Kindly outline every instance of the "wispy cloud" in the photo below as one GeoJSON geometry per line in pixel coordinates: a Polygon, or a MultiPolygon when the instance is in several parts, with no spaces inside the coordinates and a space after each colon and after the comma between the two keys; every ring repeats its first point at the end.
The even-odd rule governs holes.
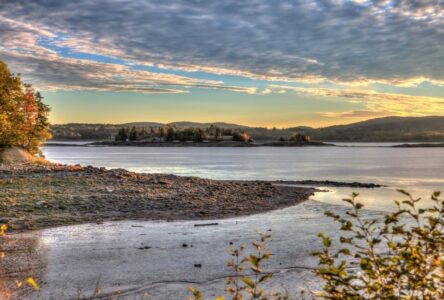
{"type": "Polygon", "coordinates": [[[364,105],[367,109],[363,110],[359,110],[343,112],[331,112],[323,113],[323,115],[331,117],[338,117],[343,116],[361,118],[365,118],[386,115],[410,115],[415,116],[444,114],[443,98],[437,97],[414,96],[410,95],[389,93],[383,93],[367,89],[339,89],[317,88],[310,88],[289,86],[277,85],[271,85],[266,88],[275,93],[294,93],[296,96],[301,94],[334,99],[340,98],[352,103],[364,105]]]}
{"type": "Polygon", "coordinates": [[[380,111],[358,110],[352,110],[354,111],[336,112],[332,112],[318,113],[322,116],[330,118],[349,118],[366,119],[378,117],[389,116],[391,115],[391,112],[387,111],[380,111]]]}

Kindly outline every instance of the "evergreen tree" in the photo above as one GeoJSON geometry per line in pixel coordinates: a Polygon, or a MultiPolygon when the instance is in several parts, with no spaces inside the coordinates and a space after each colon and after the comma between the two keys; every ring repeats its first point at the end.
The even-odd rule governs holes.
{"type": "Polygon", "coordinates": [[[121,128],[118,132],[115,138],[116,141],[122,141],[126,142],[128,140],[128,136],[127,131],[125,128],[121,128]]]}
{"type": "Polygon", "coordinates": [[[131,141],[135,141],[137,140],[137,136],[138,136],[137,130],[135,126],[133,126],[130,131],[129,136],[129,140],[131,141]]]}
{"type": "Polygon", "coordinates": [[[167,141],[171,141],[175,140],[176,135],[175,133],[175,129],[173,127],[169,127],[166,135],[166,139],[167,141]]]}
{"type": "Polygon", "coordinates": [[[216,127],[214,136],[215,140],[218,140],[221,136],[221,129],[218,127],[216,127]]]}
{"type": "Polygon", "coordinates": [[[197,142],[202,142],[207,139],[207,138],[203,130],[199,128],[194,131],[194,141],[197,142]]]}

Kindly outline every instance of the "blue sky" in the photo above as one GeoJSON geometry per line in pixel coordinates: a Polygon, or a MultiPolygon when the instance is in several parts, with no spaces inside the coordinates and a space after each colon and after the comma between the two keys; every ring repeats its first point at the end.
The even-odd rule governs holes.
{"type": "Polygon", "coordinates": [[[241,1],[229,0],[223,1],[173,0],[158,1],[100,0],[95,1],[9,0],[0,2],[0,59],[6,62],[13,72],[19,73],[41,91],[52,108],[52,123],[85,122],[119,123],[134,121],[169,122],[183,120],[207,122],[220,121],[267,127],[283,127],[299,125],[321,126],[346,123],[390,115],[407,116],[444,115],[444,7],[442,1],[368,0],[241,1]]]}

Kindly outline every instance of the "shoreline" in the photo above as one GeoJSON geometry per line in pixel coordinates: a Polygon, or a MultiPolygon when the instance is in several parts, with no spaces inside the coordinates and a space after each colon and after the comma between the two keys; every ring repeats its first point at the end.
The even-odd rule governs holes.
{"type": "MultiPolygon", "coordinates": [[[[55,141],[44,144],[45,147],[156,147],[160,148],[164,147],[169,148],[173,147],[192,148],[192,147],[199,148],[218,148],[216,147],[227,148],[231,147],[238,148],[277,147],[328,147],[351,148],[361,147],[370,148],[444,148],[444,143],[439,142],[427,143],[417,142],[419,143],[391,142],[362,142],[363,144],[370,143],[398,143],[393,145],[349,145],[333,144],[336,142],[310,142],[306,143],[284,142],[277,141],[273,142],[250,143],[244,142],[225,141],[215,142],[204,142],[200,143],[192,142],[125,142],[103,141],[99,142],[93,141],[89,141],[85,142],[81,140],[77,141],[71,141],[55,141]]],[[[338,142],[341,143],[362,143],[360,142],[338,142]]]]}
{"type": "Polygon", "coordinates": [[[192,142],[127,142],[105,141],[77,144],[73,143],[71,144],[54,141],[55,142],[50,142],[44,145],[46,147],[64,147],[68,146],[83,147],[112,147],[116,146],[127,147],[198,147],[295,147],[318,146],[329,146],[333,147],[336,145],[322,142],[282,142],[278,141],[274,142],[267,142],[257,143],[229,141],[192,142]]]}
{"type": "Polygon", "coordinates": [[[215,180],[193,177],[186,177],[167,174],[149,174],[132,172],[122,169],[109,169],[87,166],[46,163],[42,164],[0,165],[0,196],[3,200],[0,204],[0,223],[8,224],[10,231],[26,231],[66,225],[89,223],[99,223],[107,221],[133,220],[150,221],[161,220],[166,221],[219,219],[256,214],[292,206],[306,201],[317,191],[316,186],[342,186],[372,188],[380,186],[370,183],[366,183],[304,180],[306,181],[261,181],[215,180]],[[306,187],[296,185],[312,185],[306,187]]]}

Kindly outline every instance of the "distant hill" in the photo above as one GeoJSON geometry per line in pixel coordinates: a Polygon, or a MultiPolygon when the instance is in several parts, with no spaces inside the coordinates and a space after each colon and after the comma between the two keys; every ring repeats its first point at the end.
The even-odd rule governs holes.
{"type": "Polygon", "coordinates": [[[175,122],[165,124],[154,122],[135,122],[123,124],[75,124],[53,125],[52,129],[55,140],[83,139],[96,140],[107,140],[112,139],[119,129],[123,127],[151,127],[168,126],[202,128],[206,128],[212,125],[229,129],[242,130],[248,133],[254,140],[263,141],[269,141],[276,140],[282,137],[287,139],[297,133],[308,135],[314,140],[318,141],[357,142],[417,142],[444,141],[444,116],[429,116],[427,117],[387,117],[374,119],[345,125],[338,125],[321,128],[313,128],[305,126],[301,126],[283,129],[271,129],[219,122],[209,123],[201,123],[185,121],[175,122]]]}
{"type": "Polygon", "coordinates": [[[125,123],[120,125],[116,125],[121,127],[123,126],[126,127],[134,127],[132,126],[139,127],[157,127],[166,125],[161,123],[155,122],[133,122],[129,123],[125,123]]]}
{"type": "Polygon", "coordinates": [[[391,141],[395,142],[400,141],[444,141],[444,117],[440,116],[429,116],[427,117],[388,117],[380,118],[344,125],[339,125],[316,129],[298,130],[302,133],[310,135],[312,139],[328,141],[363,141],[367,142],[378,141],[391,141]]]}
{"type": "Polygon", "coordinates": [[[242,125],[220,122],[206,123],[202,123],[186,121],[178,121],[180,122],[176,122],[168,123],[167,125],[179,127],[183,127],[202,128],[207,128],[211,126],[211,125],[223,128],[231,129],[244,128],[250,128],[250,127],[242,125]]]}

